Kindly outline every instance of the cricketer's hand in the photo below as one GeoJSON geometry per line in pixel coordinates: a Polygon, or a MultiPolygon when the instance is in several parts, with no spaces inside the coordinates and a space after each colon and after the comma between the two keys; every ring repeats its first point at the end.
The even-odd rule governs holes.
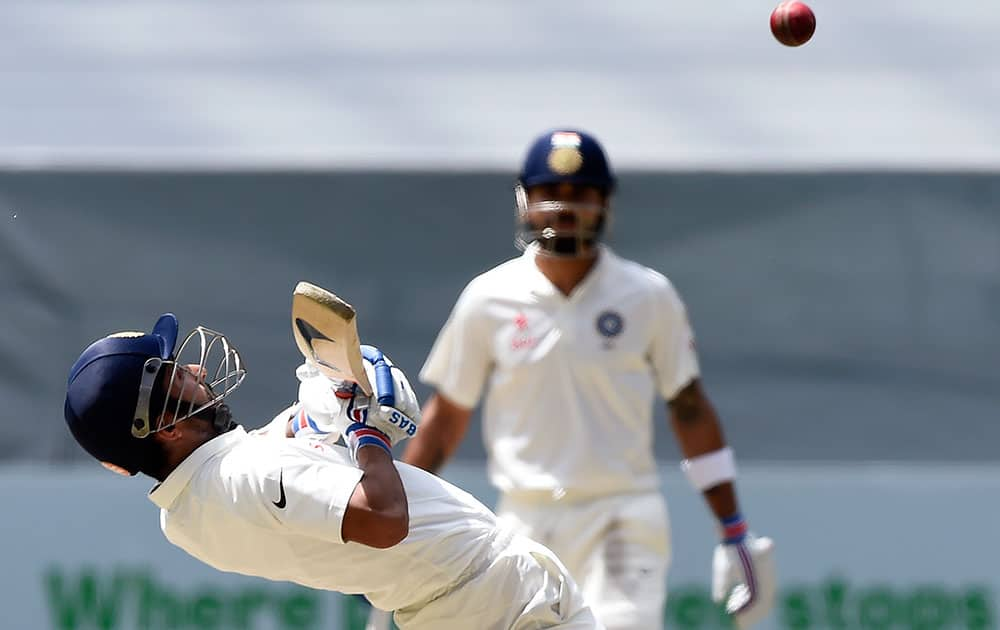
{"type": "Polygon", "coordinates": [[[419,402],[404,373],[376,348],[363,345],[364,366],[373,390],[372,397],[365,396],[353,383],[332,381],[308,362],[299,368],[296,373],[300,381],[299,398],[301,409],[291,420],[291,427],[295,436],[334,442],[353,425],[361,424],[384,433],[392,445],[415,435],[420,416],[419,402]]]}
{"type": "MultiPolygon", "coordinates": [[[[365,369],[373,389],[372,397],[365,396],[355,385],[351,387],[345,416],[350,422],[363,424],[380,431],[387,436],[392,446],[415,435],[420,418],[420,409],[418,400],[404,373],[375,347],[362,345],[362,351],[365,369]]],[[[340,390],[337,395],[346,399],[347,392],[340,390]]]]}
{"type": "Polygon", "coordinates": [[[771,610],[776,599],[777,581],[773,552],[774,544],[770,538],[758,537],[748,533],[741,541],[719,544],[715,549],[713,561],[712,596],[716,604],[725,601],[726,611],[732,616],[738,628],[745,630],[763,619],[771,610]]]}

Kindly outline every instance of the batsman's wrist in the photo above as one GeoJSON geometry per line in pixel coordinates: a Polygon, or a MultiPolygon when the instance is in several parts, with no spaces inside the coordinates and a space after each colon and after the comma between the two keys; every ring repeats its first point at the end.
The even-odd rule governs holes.
{"type": "Polygon", "coordinates": [[[346,434],[352,453],[357,453],[357,451],[366,446],[375,446],[384,449],[392,457],[391,443],[388,437],[382,432],[367,425],[355,423],[347,427],[346,434]]]}
{"type": "Polygon", "coordinates": [[[747,535],[748,530],[748,526],[746,521],[739,512],[729,517],[720,520],[721,537],[724,544],[738,544],[744,541],[747,535]]]}

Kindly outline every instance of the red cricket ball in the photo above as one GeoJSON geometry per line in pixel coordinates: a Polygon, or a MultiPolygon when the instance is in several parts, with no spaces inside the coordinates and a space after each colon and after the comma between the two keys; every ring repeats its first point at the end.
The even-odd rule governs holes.
{"type": "Polygon", "coordinates": [[[802,45],[809,41],[815,31],[816,21],[814,13],[806,4],[797,0],[785,0],[776,7],[770,17],[770,28],[775,38],[782,44],[793,47],[802,45]]]}

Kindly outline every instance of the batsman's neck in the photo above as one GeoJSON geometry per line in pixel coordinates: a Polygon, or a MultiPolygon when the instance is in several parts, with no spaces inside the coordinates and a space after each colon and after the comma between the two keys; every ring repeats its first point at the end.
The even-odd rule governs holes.
{"type": "Polygon", "coordinates": [[[197,421],[190,419],[175,425],[171,438],[163,441],[164,453],[163,465],[161,471],[153,471],[151,476],[161,482],[190,455],[198,448],[221,434],[218,430],[206,422],[197,421]]]}
{"type": "Polygon", "coordinates": [[[577,257],[563,257],[539,255],[535,255],[535,262],[537,267],[548,280],[565,296],[569,296],[593,268],[598,260],[599,250],[594,250],[592,255],[577,257]]]}

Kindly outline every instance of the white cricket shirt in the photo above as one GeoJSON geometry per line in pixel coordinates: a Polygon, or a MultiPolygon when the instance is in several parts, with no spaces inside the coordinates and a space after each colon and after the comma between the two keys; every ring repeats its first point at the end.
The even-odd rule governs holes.
{"type": "Polygon", "coordinates": [[[691,329],[683,303],[669,281],[660,273],[618,256],[603,246],[595,266],[570,296],[563,295],[535,266],[535,248],[474,278],[461,294],[423,366],[420,379],[463,407],[474,408],[486,387],[482,419],[491,480],[501,491],[540,490],[604,493],[648,490],[659,485],[653,453],[652,408],[656,394],[668,400],[699,374],[691,329]]]}
{"type": "Polygon", "coordinates": [[[489,562],[498,542],[495,515],[472,496],[423,470],[396,462],[409,501],[409,535],[390,549],[377,549],[342,540],[341,529],[346,506],[363,472],[353,465],[346,449],[318,441],[284,438],[285,415],[275,420],[273,430],[248,433],[240,427],[201,445],[150,493],[150,499],[161,508],[161,527],[168,540],[200,560],[220,570],[298,583],[313,588],[365,594],[379,609],[392,610],[420,604],[447,591],[467,573],[489,562]]]}

